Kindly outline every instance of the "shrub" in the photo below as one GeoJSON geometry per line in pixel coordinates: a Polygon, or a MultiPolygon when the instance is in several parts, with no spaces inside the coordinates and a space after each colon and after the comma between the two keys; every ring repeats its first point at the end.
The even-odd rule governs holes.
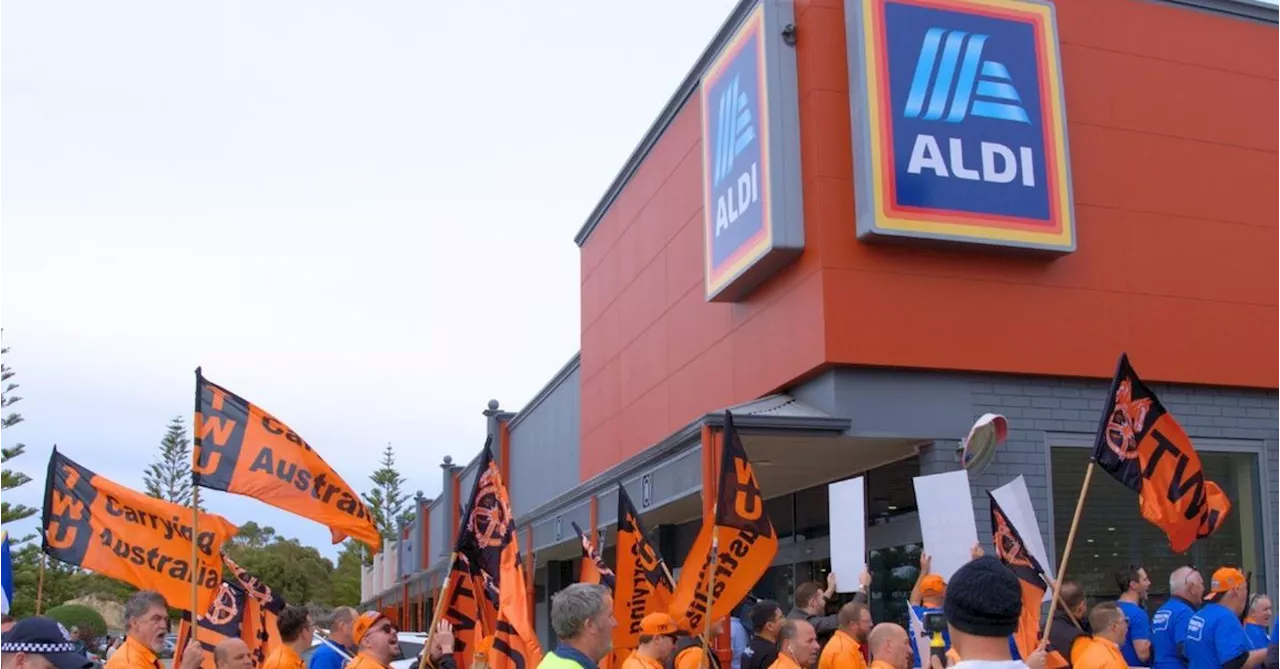
{"type": "Polygon", "coordinates": [[[61,623],[69,632],[72,627],[78,627],[81,632],[81,640],[85,641],[106,634],[107,628],[105,621],[101,614],[89,607],[76,604],[65,604],[49,609],[45,614],[61,623]]]}

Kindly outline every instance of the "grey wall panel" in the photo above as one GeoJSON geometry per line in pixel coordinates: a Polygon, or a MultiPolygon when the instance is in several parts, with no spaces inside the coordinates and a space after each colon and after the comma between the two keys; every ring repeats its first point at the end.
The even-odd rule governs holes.
{"type": "Polygon", "coordinates": [[[465,512],[465,507],[469,502],[473,487],[478,473],[479,455],[460,472],[459,476],[458,497],[457,503],[465,512]]]}
{"type": "MultiPolygon", "coordinates": [[[[701,448],[693,448],[670,458],[657,462],[624,479],[623,484],[630,499],[641,515],[698,491],[701,486],[701,448]]],[[[600,527],[616,524],[618,497],[616,485],[599,494],[598,520],[600,527]]]]}
{"type": "Polygon", "coordinates": [[[447,504],[436,502],[430,508],[430,521],[429,530],[431,535],[430,540],[430,549],[434,557],[448,554],[454,548],[448,543],[449,527],[452,521],[451,515],[445,513],[447,504]]]}
{"type": "Polygon", "coordinates": [[[561,373],[548,388],[511,420],[510,442],[511,478],[509,485],[513,511],[518,518],[558,495],[579,485],[580,378],[576,358],[561,373]]]}
{"type": "Polygon", "coordinates": [[[589,500],[583,498],[560,512],[538,520],[532,525],[533,545],[535,551],[572,540],[575,536],[572,523],[577,523],[584,531],[590,527],[590,517],[589,500]]]}

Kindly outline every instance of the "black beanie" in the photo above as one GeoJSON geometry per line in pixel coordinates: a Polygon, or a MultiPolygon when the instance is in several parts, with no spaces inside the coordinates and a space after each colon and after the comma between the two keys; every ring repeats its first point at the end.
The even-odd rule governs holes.
{"type": "Polygon", "coordinates": [[[995,557],[983,556],[964,565],[956,571],[947,585],[944,602],[944,615],[948,623],[959,631],[981,637],[1008,637],[1017,628],[1022,608],[1021,586],[1017,577],[995,557]]]}

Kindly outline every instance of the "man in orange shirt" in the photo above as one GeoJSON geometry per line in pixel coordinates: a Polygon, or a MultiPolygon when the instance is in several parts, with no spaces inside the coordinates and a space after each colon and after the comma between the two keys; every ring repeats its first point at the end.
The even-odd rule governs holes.
{"type": "Polygon", "coordinates": [[[719,661],[714,652],[707,652],[707,644],[712,644],[716,638],[722,635],[725,620],[723,618],[714,622],[710,627],[710,635],[705,643],[700,636],[689,636],[679,639],[670,657],[664,664],[665,669],[704,669],[704,654],[706,658],[706,669],[720,669],[719,661]]]}
{"type": "Polygon", "coordinates": [[[356,657],[347,665],[347,669],[370,669],[389,668],[392,660],[399,656],[400,652],[396,628],[387,617],[376,611],[366,611],[358,617],[353,626],[353,640],[359,650],[356,657]]]}
{"type": "Polygon", "coordinates": [[[873,661],[869,669],[911,669],[914,660],[909,637],[906,631],[901,626],[894,623],[880,623],[873,628],[868,636],[868,643],[873,661]]]}
{"type": "Polygon", "coordinates": [[[867,669],[861,648],[872,628],[872,618],[867,606],[859,602],[851,602],[843,606],[838,613],[838,628],[822,650],[818,663],[818,669],[867,669]]]}
{"type": "Polygon", "coordinates": [[[666,613],[656,612],[644,617],[640,624],[639,646],[623,661],[621,669],[662,669],[666,661],[673,653],[677,638],[682,634],[673,618],[666,613]]]}
{"type": "Polygon", "coordinates": [[[805,620],[788,619],[783,625],[779,633],[779,656],[770,669],[808,669],[813,666],[818,658],[820,647],[814,626],[805,620]]]}
{"type": "Polygon", "coordinates": [[[1115,602],[1104,602],[1094,606],[1089,615],[1089,622],[1093,632],[1093,640],[1081,653],[1078,661],[1073,662],[1073,669],[1125,669],[1129,666],[1120,649],[1127,636],[1129,622],[1123,610],[1115,602]]]}
{"type": "Polygon", "coordinates": [[[301,654],[311,647],[314,633],[314,626],[306,609],[298,606],[286,606],[277,617],[277,626],[282,642],[274,648],[265,660],[262,669],[305,669],[301,654]]]}
{"type": "MultiPolygon", "coordinates": [[[[165,640],[169,630],[168,605],[163,596],[153,591],[140,591],[131,596],[126,603],[123,611],[127,638],[106,663],[106,669],[163,669],[157,656],[165,647],[165,640]]],[[[200,643],[192,639],[183,650],[178,663],[181,669],[200,669],[204,659],[204,652],[200,643]]]]}

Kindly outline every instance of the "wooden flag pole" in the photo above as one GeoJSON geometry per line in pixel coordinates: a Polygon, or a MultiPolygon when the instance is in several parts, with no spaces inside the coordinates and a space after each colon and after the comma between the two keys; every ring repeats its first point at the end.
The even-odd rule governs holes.
{"type": "MultiPolygon", "coordinates": [[[[427,631],[427,640],[418,664],[418,669],[425,669],[429,667],[428,663],[437,627],[444,611],[445,597],[449,590],[450,583],[454,577],[455,571],[452,566],[456,563],[457,551],[450,553],[449,563],[450,567],[440,591],[439,598],[434,609],[432,619],[427,631]]],[[[477,619],[477,628],[480,623],[477,619]]]]}
{"type": "MultiPolygon", "coordinates": [[[[721,447],[717,449],[713,448],[709,464],[711,465],[714,478],[711,492],[713,501],[711,518],[713,525],[712,545],[707,583],[707,609],[705,614],[704,627],[702,635],[703,650],[702,669],[708,669],[710,665],[710,655],[713,651],[711,645],[711,638],[712,616],[714,605],[714,585],[718,561],[719,537],[718,526],[716,522],[718,511],[718,496],[720,484],[720,471],[724,454],[724,441],[725,435],[721,434],[721,447]]],[[[715,434],[713,430],[710,435],[713,446],[715,442],[715,434]]]]}
{"type": "Polygon", "coordinates": [[[37,593],[35,607],[35,615],[42,615],[43,593],[43,587],[45,574],[47,555],[42,551],[39,565],[38,574],[37,593]]]}
{"type": "Polygon", "coordinates": [[[1060,600],[1061,587],[1066,573],[1076,534],[1081,517],[1086,496],[1090,486],[1092,477],[1095,467],[1095,462],[1091,459],[1086,470],[1074,514],[1053,588],[1053,594],[1041,638],[1039,648],[1043,649],[1046,645],[1048,640],[1048,632],[1060,600]]]}
{"type": "MultiPolygon", "coordinates": [[[[200,564],[198,546],[198,515],[199,487],[192,478],[192,521],[191,538],[192,552],[191,571],[192,577],[191,616],[191,623],[193,631],[198,624],[199,614],[198,602],[199,598],[200,564]]],[[[175,649],[180,655],[182,649],[175,649]]]]}

